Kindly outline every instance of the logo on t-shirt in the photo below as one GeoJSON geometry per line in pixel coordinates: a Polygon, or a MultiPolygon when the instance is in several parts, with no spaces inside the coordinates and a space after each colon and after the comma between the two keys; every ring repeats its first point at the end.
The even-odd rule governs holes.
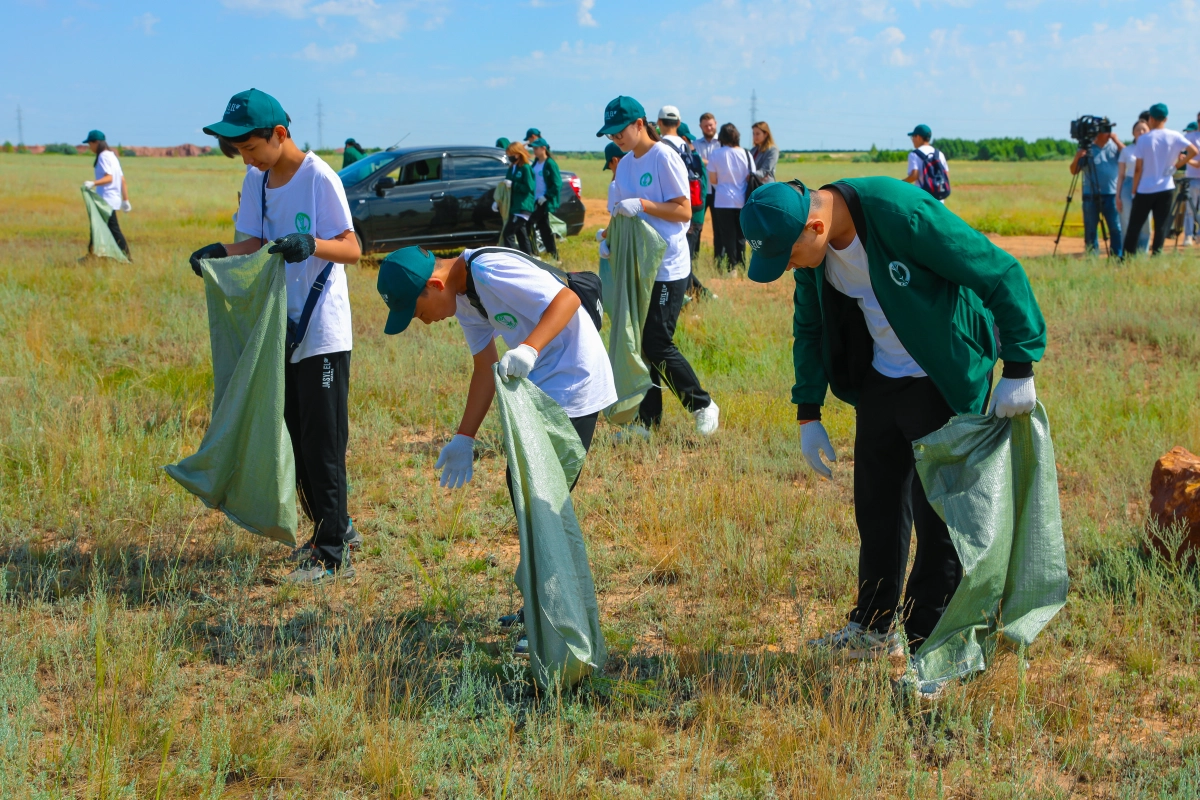
{"type": "Polygon", "coordinates": [[[639,182],[642,187],[647,187],[651,185],[653,181],[652,175],[648,172],[642,175],[639,182]]]}
{"type": "Polygon", "coordinates": [[[909,285],[911,278],[911,274],[909,268],[901,262],[897,261],[892,261],[888,266],[890,277],[898,286],[905,287],[909,285]]]}
{"type": "Polygon", "coordinates": [[[506,312],[502,312],[495,315],[494,320],[510,330],[516,329],[518,322],[514,315],[506,312]]]}
{"type": "Polygon", "coordinates": [[[311,219],[307,214],[300,212],[295,215],[295,228],[298,233],[309,233],[311,229],[311,219]]]}

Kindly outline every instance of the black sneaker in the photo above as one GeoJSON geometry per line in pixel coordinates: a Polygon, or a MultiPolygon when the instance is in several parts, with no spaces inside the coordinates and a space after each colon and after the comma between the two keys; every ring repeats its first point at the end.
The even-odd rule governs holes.
{"type": "MultiPolygon", "coordinates": [[[[315,537],[309,539],[306,543],[295,548],[288,557],[288,561],[299,562],[304,561],[312,556],[315,546],[315,537]]],[[[351,538],[344,541],[345,546],[351,551],[357,551],[361,549],[364,541],[362,535],[356,528],[351,528],[351,538]]]]}
{"type": "Polygon", "coordinates": [[[514,647],[514,655],[522,657],[529,657],[529,644],[527,635],[522,635],[517,641],[514,647]]]}
{"type": "Polygon", "coordinates": [[[498,620],[499,625],[503,628],[509,628],[515,625],[524,623],[524,609],[522,608],[517,613],[501,616],[498,620]]]}

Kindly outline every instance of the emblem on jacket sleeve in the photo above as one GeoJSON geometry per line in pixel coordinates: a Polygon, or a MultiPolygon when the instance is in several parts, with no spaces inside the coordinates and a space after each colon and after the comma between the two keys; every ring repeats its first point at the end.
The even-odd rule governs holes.
{"type": "Polygon", "coordinates": [[[911,278],[911,274],[909,268],[901,262],[897,261],[891,261],[888,266],[890,277],[898,286],[905,287],[909,285],[911,278]]]}

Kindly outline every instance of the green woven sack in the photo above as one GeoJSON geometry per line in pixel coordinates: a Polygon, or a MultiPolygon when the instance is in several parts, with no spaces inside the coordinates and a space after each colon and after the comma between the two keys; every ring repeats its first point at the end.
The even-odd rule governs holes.
{"type": "Polygon", "coordinates": [[[91,252],[94,256],[115,259],[121,262],[128,263],[129,259],[117,244],[108,226],[108,222],[113,212],[109,205],[92,189],[81,187],[81,191],[86,211],[88,215],[91,234],[91,252]]]}

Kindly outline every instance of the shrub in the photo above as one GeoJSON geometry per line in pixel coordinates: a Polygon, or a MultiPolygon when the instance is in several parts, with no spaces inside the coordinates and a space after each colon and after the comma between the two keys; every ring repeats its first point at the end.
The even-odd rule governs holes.
{"type": "Polygon", "coordinates": [[[78,152],[74,146],[66,143],[60,143],[58,144],[49,144],[45,146],[44,153],[47,154],[78,155],[78,152]]]}

